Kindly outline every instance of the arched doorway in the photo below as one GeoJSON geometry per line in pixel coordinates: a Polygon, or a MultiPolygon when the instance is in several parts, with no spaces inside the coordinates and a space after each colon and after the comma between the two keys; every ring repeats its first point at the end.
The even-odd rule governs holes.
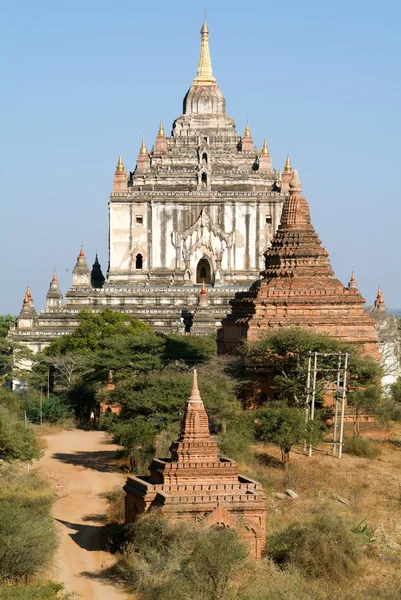
{"type": "Polygon", "coordinates": [[[205,257],[199,260],[196,271],[196,282],[199,283],[211,284],[211,266],[209,262],[205,257]]]}
{"type": "Polygon", "coordinates": [[[135,264],[135,268],[138,269],[143,269],[143,257],[141,254],[137,254],[136,257],[135,264]]]}

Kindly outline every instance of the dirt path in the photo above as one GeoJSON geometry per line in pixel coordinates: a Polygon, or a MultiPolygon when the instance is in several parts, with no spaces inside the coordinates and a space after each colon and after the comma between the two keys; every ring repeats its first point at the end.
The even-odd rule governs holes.
{"type": "Polygon", "coordinates": [[[38,466],[51,483],[53,489],[59,497],[53,508],[53,513],[60,536],[60,543],[51,576],[64,584],[68,592],[75,592],[78,600],[118,600],[131,598],[100,574],[114,563],[113,556],[103,550],[105,542],[101,519],[107,507],[107,501],[102,495],[118,485],[123,485],[124,476],[114,471],[114,461],[116,448],[102,431],[66,431],[53,436],[46,436],[48,447],[38,466]]]}

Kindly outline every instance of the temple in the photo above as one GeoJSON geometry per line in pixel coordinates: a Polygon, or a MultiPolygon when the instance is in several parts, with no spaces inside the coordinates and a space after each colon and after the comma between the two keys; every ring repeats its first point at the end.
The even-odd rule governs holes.
{"type": "Polygon", "coordinates": [[[183,101],[182,114],[173,122],[171,134],[167,136],[161,121],[154,142],[149,150],[143,138],[134,168],[125,168],[122,156],[118,157],[109,203],[109,261],[106,279],[96,257],[91,271],[82,247],[74,269],[72,286],[65,295],[64,305],[56,280],[52,282],[45,309],[29,321],[20,319],[16,330],[9,335],[13,340],[28,344],[33,350],[44,348],[53,339],[75,329],[77,313],[83,309],[99,311],[107,307],[134,315],[160,332],[214,333],[229,310],[229,301],[237,291],[246,291],[259,274],[264,265],[264,255],[278,226],[291,175],[291,165],[288,157],[283,175],[274,169],[266,139],[258,150],[247,122],[242,136],[238,134],[234,121],[226,112],[226,102],[213,74],[209,46],[209,30],[205,19],[201,29],[200,55],[196,75],[183,101]],[[200,294],[202,282],[206,288],[206,294],[200,294]]]}
{"type": "Polygon", "coordinates": [[[141,514],[155,508],[162,510],[164,514],[177,519],[190,519],[202,526],[210,527],[215,526],[236,528],[241,538],[249,545],[251,555],[255,558],[260,558],[265,548],[266,526],[266,510],[265,497],[261,484],[239,474],[235,461],[222,457],[218,457],[218,445],[211,439],[208,418],[198,389],[196,369],[194,370],[193,387],[182,418],[179,439],[170,446],[171,458],[160,459],[154,458],[149,468],[150,477],[128,476],[124,489],[126,493],[126,523],[132,522],[141,514]]]}
{"type": "Polygon", "coordinates": [[[364,309],[365,301],[358,289],[354,274],[347,288],[334,277],[327,250],[322,245],[311,223],[308,201],[301,195],[301,186],[297,171],[293,171],[289,185],[289,194],[285,200],[280,224],[266,255],[266,264],[262,279],[254,283],[248,292],[239,292],[231,302],[232,312],[224,320],[218,334],[218,348],[220,354],[235,354],[242,340],[254,340],[274,328],[297,326],[318,331],[327,335],[355,344],[376,359],[380,359],[378,334],[373,319],[364,309]]]}

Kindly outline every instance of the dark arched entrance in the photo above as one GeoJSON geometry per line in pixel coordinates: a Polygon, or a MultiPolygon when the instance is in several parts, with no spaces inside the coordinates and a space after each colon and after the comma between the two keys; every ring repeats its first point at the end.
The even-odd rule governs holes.
{"type": "Polygon", "coordinates": [[[211,284],[211,267],[209,262],[205,257],[199,260],[196,271],[196,282],[201,283],[203,282],[207,284],[211,284]]]}

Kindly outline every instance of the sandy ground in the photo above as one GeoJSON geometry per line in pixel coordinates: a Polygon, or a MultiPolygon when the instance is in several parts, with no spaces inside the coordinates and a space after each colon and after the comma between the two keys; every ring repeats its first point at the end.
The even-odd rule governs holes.
{"type": "Polygon", "coordinates": [[[60,537],[60,544],[50,576],[63,583],[67,591],[75,593],[77,600],[113,600],[131,598],[101,573],[113,564],[115,558],[104,550],[106,540],[101,519],[107,507],[107,501],[102,495],[114,487],[124,483],[124,475],[114,471],[114,461],[116,448],[102,431],[63,431],[55,436],[46,436],[47,448],[44,456],[37,465],[49,481],[58,498],[54,504],[53,511],[60,537]]]}

